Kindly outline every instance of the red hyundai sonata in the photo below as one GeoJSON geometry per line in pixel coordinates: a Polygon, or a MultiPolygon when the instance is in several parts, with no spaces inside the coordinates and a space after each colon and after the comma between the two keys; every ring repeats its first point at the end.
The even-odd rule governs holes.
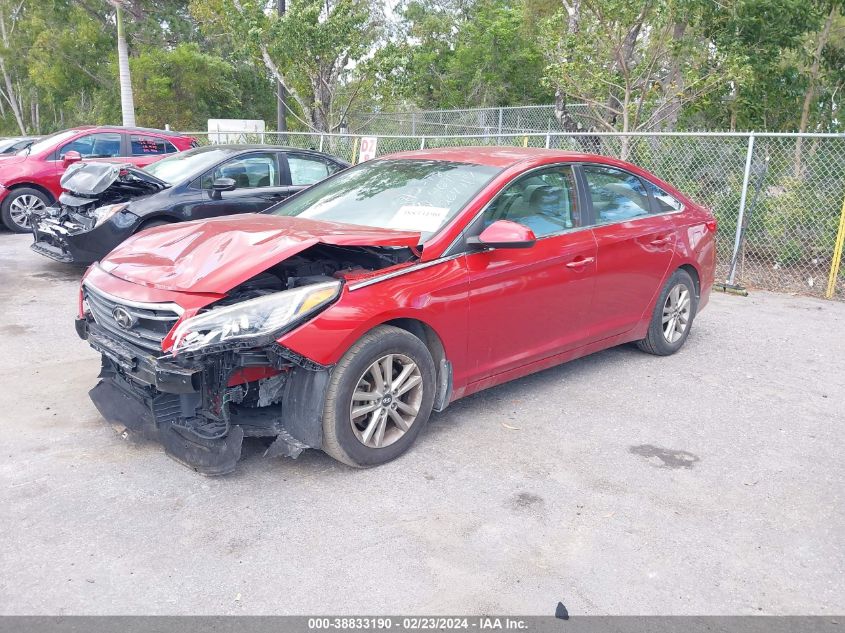
{"type": "Polygon", "coordinates": [[[695,317],[708,301],[714,277],[716,225],[712,214],[660,180],[631,164],[600,156],[544,150],[505,148],[458,148],[393,154],[345,170],[261,214],[231,216],[152,229],[133,236],[87,272],[82,282],[77,330],[102,357],[101,379],[90,395],[106,420],[160,441],[169,455],[200,472],[219,475],[234,470],[245,435],[271,438],[266,455],[296,456],[305,448],[316,448],[349,465],[363,467],[384,463],[407,451],[431,415],[463,396],[615,345],[635,341],[645,352],[668,356],[683,347],[695,317]]]}

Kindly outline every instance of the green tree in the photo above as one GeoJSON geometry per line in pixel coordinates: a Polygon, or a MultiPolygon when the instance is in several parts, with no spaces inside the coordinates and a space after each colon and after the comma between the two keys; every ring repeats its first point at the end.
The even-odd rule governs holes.
{"type": "Polygon", "coordinates": [[[268,10],[268,4],[262,0],[192,0],[191,10],[209,32],[231,32],[244,49],[262,61],[272,77],[283,85],[301,113],[300,122],[308,128],[320,131],[335,131],[358,96],[365,79],[356,68],[376,43],[381,25],[379,6],[366,0],[291,0],[283,16],[268,10]]]}
{"type": "Polygon", "coordinates": [[[559,113],[566,113],[566,103],[571,101],[587,104],[590,108],[585,116],[597,130],[624,132],[672,128],[682,108],[730,81],[740,79],[730,58],[710,48],[697,31],[698,20],[696,0],[648,0],[635,4],[622,0],[564,0],[564,8],[543,23],[540,38],[547,55],[546,81],[555,91],[559,113]]]}
{"type": "Polygon", "coordinates": [[[169,123],[173,129],[192,130],[205,128],[207,119],[211,118],[240,117],[239,107],[240,103],[237,87],[235,68],[222,59],[201,52],[197,44],[181,44],[170,50],[150,49],[131,60],[132,74],[135,87],[135,98],[139,122],[146,126],[161,127],[169,123]]]}
{"type": "Polygon", "coordinates": [[[379,68],[378,83],[381,93],[391,99],[410,101],[419,106],[437,108],[500,106],[547,102],[551,97],[549,90],[541,84],[544,60],[531,29],[526,6],[521,0],[509,1],[484,0],[462,3],[443,2],[438,0],[412,0],[400,12],[402,21],[397,36],[377,54],[379,68]]]}

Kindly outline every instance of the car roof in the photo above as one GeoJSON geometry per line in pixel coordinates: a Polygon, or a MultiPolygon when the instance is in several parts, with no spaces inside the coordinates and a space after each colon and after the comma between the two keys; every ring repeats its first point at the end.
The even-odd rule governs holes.
{"type": "Polygon", "coordinates": [[[144,127],[136,127],[113,125],[87,125],[83,126],[79,126],[69,129],[80,131],[103,130],[113,130],[131,132],[137,132],[152,133],[175,137],[185,137],[186,135],[180,132],[144,127]]]}
{"type": "Polygon", "coordinates": [[[502,146],[474,146],[466,147],[435,148],[396,153],[380,156],[379,159],[424,159],[468,163],[503,168],[507,168],[528,160],[545,159],[575,161],[581,160],[590,161],[596,161],[596,155],[569,151],[533,148],[526,148],[502,146]]]}
{"type": "Polygon", "coordinates": [[[266,144],[210,144],[188,150],[193,153],[198,153],[220,149],[228,150],[234,153],[241,152],[259,150],[266,150],[292,152],[302,153],[326,158],[339,163],[348,164],[344,160],[338,157],[312,149],[266,144]]]}

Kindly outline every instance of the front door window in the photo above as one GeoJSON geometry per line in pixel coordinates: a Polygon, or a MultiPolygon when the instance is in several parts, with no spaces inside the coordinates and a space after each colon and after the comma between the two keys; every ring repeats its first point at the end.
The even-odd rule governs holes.
{"type": "Polygon", "coordinates": [[[519,179],[502,191],[484,213],[484,228],[498,220],[507,220],[519,223],[531,229],[538,238],[581,227],[580,212],[578,207],[574,177],[571,166],[558,166],[551,168],[538,170],[519,179]]]}
{"type": "Polygon", "coordinates": [[[83,159],[90,158],[106,158],[117,157],[121,155],[121,133],[95,133],[82,136],[64,145],[59,152],[59,159],[63,158],[68,151],[77,151],[83,159]]]}

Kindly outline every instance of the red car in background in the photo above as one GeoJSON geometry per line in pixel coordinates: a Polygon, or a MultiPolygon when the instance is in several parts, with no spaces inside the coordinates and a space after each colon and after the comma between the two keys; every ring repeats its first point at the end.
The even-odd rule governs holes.
{"type": "Polygon", "coordinates": [[[712,214],[663,181],[629,163],[596,155],[518,148],[457,148],[425,150],[382,157],[340,172],[260,214],[247,214],[150,229],[130,238],[87,271],[82,283],[76,331],[103,357],[99,382],[90,395],[105,419],[163,442],[167,454],[205,474],[222,474],[235,468],[245,435],[274,438],[266,454],[296,456],[305,448],[321,449],[342,462],[359,467],[381,464],[407,451],[434,411],[466,395],[627,341],[654,355],[672,355],[684,345],[696,315],[707,303],[714,279],[716,223],[712,214]]]}
{"type": "Polygon", "coordinates": [[[154,129],[113,126],[87,126],[65,130],[39,140],[14,155],[0,157],[0,218],[6,227],[15,232],[29,232],[28,214],[32,211],[38,211],[52,204],[61,194],[60,179],[68,165],[81,159],[90,160],[119,158],[126,162],[142,167],[162,157],[197,145],[195,139],[178,133],[154,129]]]}

